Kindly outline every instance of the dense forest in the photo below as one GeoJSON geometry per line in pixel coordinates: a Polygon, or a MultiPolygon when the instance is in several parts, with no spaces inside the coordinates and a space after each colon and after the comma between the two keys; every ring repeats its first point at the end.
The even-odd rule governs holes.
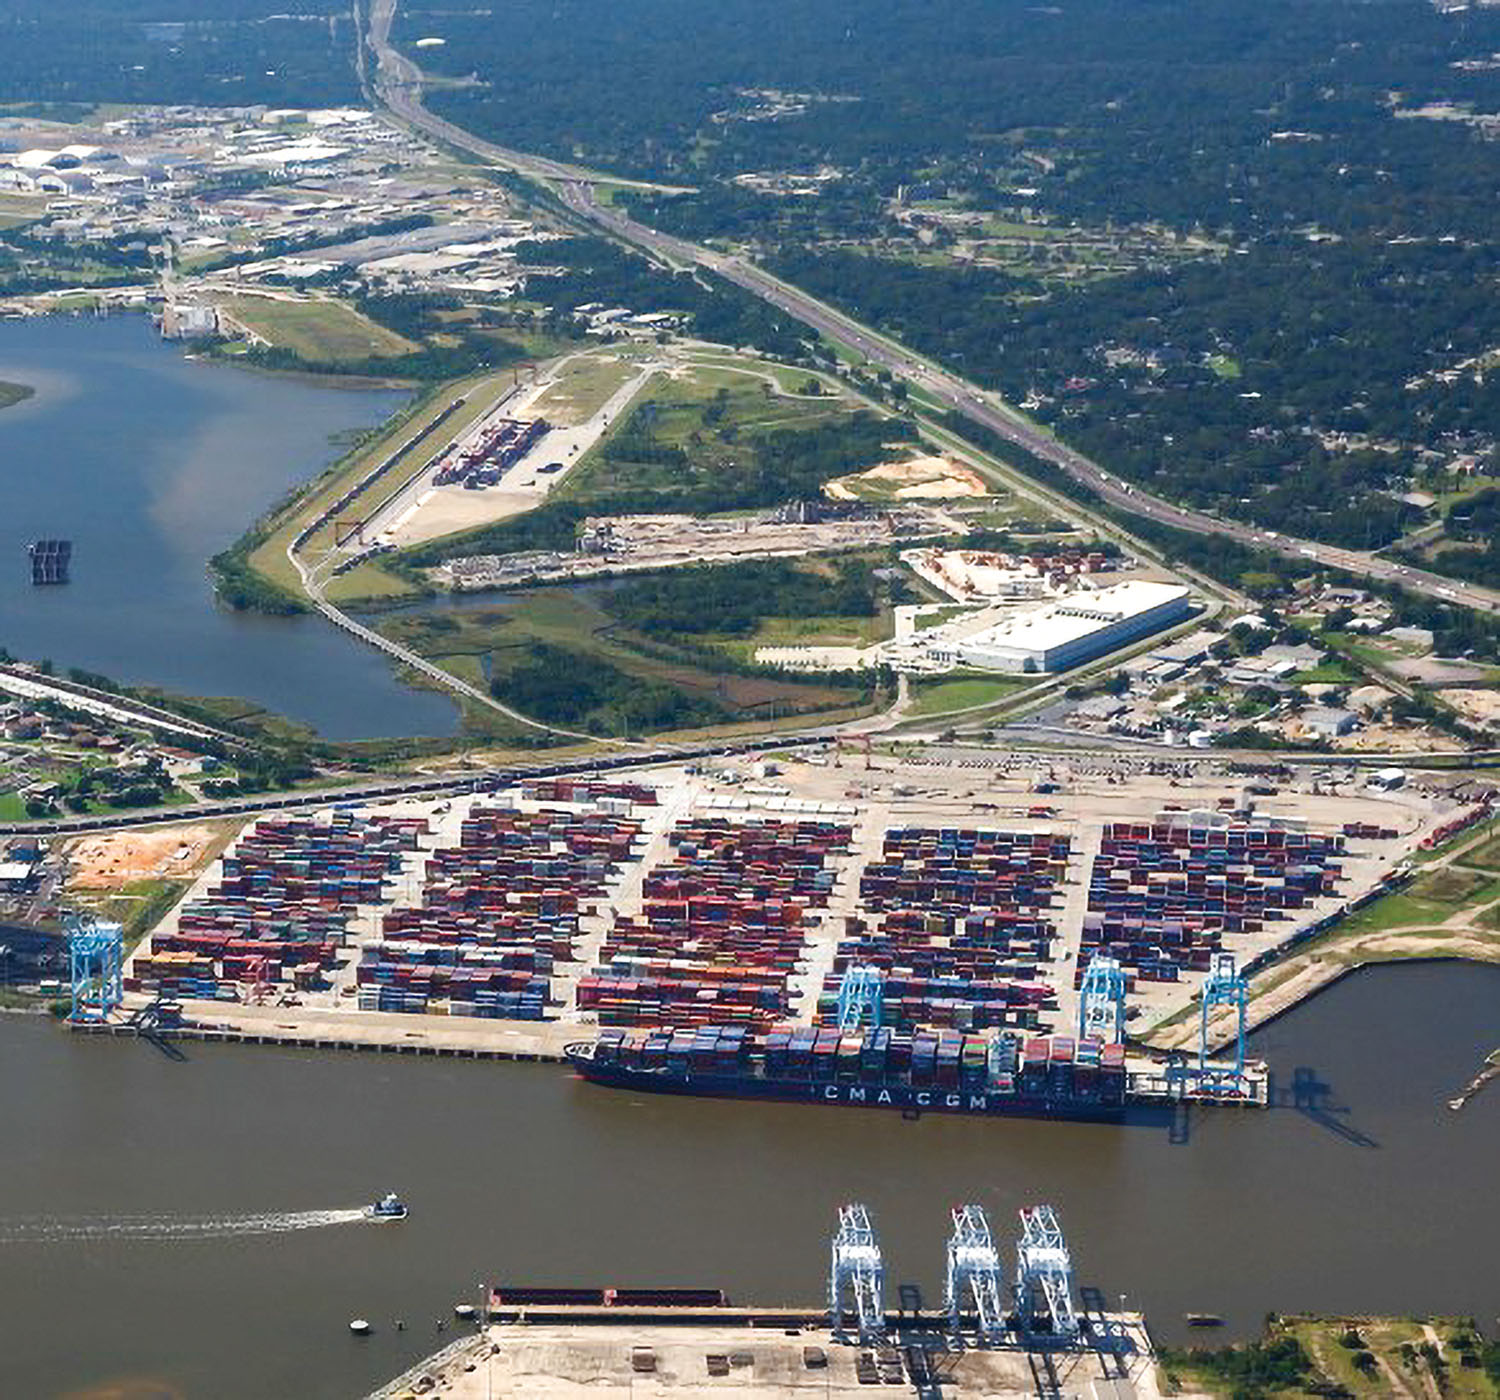
{"type": "Polygon", "coordinates": [[[0,0],[0,96],[5,102],[162,103],[213,105],[327,105],[358,101],[359,89],[354,67],[355,31],[347,0],[300,0],[292,10],[275,0],[35,0],[0,0]]]}
{"type": "Polygon", "coordinates": [[[860,559],[833,562],[827,575],[783,560],[752,560],[726,565],[700,565],[632,580],[613,590],[604,603],[610,614],[648,637],[671,638],[709,634],[738,637],[751,636],[766,617],[873,617],[878,609],[872,567],[860,559]]]}
{"type": "Polygon", "coordinates": [[[1354,241],[1316,246],[1270,240],[1222,263],[1194,263],[1173,272],[1122,277],[1041,297],[1012,297],[1014,278],[981,270],[931,269],[839,250],[790,252],[772,261],[778,274],[851,309],[1021,403],[1075,446],[1152,491],[1294,533],[1365,548],[1387,545],[1421,515],[1398,498],[1417,467],[1417,450],[1500,435],[1500,379],[1443,373],[1500,343],[1500,248],[1354,241]]]}
{"type": "Polygon", "coordinates": [[[839,0],[780,8],[769,25],[763,0],[635,0],[512,0],[502,26],[486,12],[407,4],[399,16],[397,38],[443,37],[445,46],[423,50],[422,63],[452,77],[480,76],[483,83],[436,93],[433,104],[447,116],[514,146],[629,173],[707,187],[744,171],[839,169],[854,187],[890,195],[903,183],[995,194],[999,177],[1024,169],[1036,201],[1060,214],[1092,221],[1156,219],[1191,228],[1253,230],[1304,225],[1430,233],[1433,221],[1487,235],[1500,152],[1482,148],[1463,127],[1391,119],[1392,92],[1417,102],[1493,100],[1491,73],[1452,65],[1500,49],[1500,18],[1475,9],[1455,20],[1408,0],[1135,0],[1082,0],[1057,8],[1012,0],[948,0],[940,12],[911,0],[839,0]]]}
{"type": "Polygon", "coordinates": [[[691,695],[668,684],[625,672],[600,658],[537,641],[527,642],[523,659],[499,672],[489,687],[496,698],[526,714],[549,723],[579,727],[598,734],[622,735],[711,724],[730,718],[729,712],[708,697],[691,695]]]}
{"type": "Polygon", "coordinates": [[[1455,544],[1443,549],[1433,561],[1404,553],[1402,557],[1460,578],[1492,587],[1500,587],[1500,489],[1490,487],[1455,503],[1446,514],[1446,535],[1455,544]]]}
{"type": "MultiPolygon", "coordinates": [[[[743,247],[777,271],[1012,398],[1112,470],[1170,497],[1302,535],[1367,549],[1391,544],[1424,518],[1406,495],[1455,453],[1488,450],[1500,434],[1500,385],[1459,367],[1500,347],[1500,248],[1493,216],[1500,152],[1477,117],[1500,112],[1500,14],[1477,7],[1452,16],[1406,0],[1138,0],[1086,0],[1056,8],[1009,0],[953,0],[940,15],[912,0],[844,0],[780,10],[770,26],[758,0],[699,6],[688,0],[515,0],[504,27],[437,8],[406,10],[401,37],[444,37],[422,61],[482,83],[433,95],[439,111],[514,146],[692,187],[687,194],[623,193],[633,212],[661,228],[743,247]],[[1073,231],[1154,239],[1171,256],[1119,258],[1107,273],[1058,278],[1048,243],[1073,231]],[[1029,247],[1004,262],[953,247],[987,222],[1029,247]],[[913,224],[918,208],[954,217],[913,224]]],[[[1486,541],[1440,554],[1437,565],[1471,577],[1491,576],[1486,541]]]]}

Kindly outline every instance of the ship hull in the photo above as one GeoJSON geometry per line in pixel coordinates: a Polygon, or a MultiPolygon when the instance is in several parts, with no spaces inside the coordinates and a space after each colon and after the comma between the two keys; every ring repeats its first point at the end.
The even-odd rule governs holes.
{"type": "Polygon", "coordinates": [[[934,1112],[996,1117],[1018,1117],[1087,1122],[1118,1123],[1139,1116],[1134,1107],[975,1090],[933,1087],[921,1088],[905,1084],[776,1080],[753,1075],[674,1074],[664,1070],[640,1069],[594,1061],[588,1053],[569,1051],[568,1057],[579,1074],[588,1081],[609,1087],[700,1097],[742,1098],[834,1106],[893,1109],[912,1114],[934,1112]]]}

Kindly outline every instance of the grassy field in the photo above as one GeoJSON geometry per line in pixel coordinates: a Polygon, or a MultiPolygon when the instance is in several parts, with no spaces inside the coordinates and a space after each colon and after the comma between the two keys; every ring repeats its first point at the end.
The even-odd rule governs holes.
{"type": "Polygon", "coordinates": [[[852,400],[848,390],[837,380],[823,373],[761,360],[747,355],[727,356],[721,352],[694,352],[687,356],[688,361],[696,366],[733,372],[753,378],[771,377],[781,393],[790,396],[815,398],[819,395],[808,393],[808,380],[816,381],[828,397],[852,400]]]}
{"type": "Polygon", "coordinates": [[[471,683],[484,687],[498,679],[504,700],[506,679],[530,664],[533,643],[565,651],[578,659],[579,677],[585,679],[589,662],[639,678],[643,683],[668,685],[688,697],[712,703],[724,712],[726,721],[773,717],[794,710],[836,708],[860,702],[858,690],[833,685],[799,684],[775,677],[724,673],[677,647],[641,644],[611,618],[591,591],[578,588],[539,588],[506,595],[487,607],[407,609],[378,623],[380,630],[471,683]]]}
{"type": "Polygon", "coordinates": [[[811,644],[860,646],[868,646],[890,638],[893,630],[891,617],[886,609],[875,616],[867,618],[836,616],[767,618],[746,645],[753,651],[756,647],[811,644]]]}
{"type": "Polygon", "coordinates": [[[632,407],[581,460],[557,493],[560,498],[586,500],[622,490],[670,491],[707,484],[752,467],[755,439],[758,435],[780,428],[804,429],[835,422],[849,414],[846,401],[836,398],[786,398],[761,378],[718,366],[698,366],[688,375],[672,377],[664,373],[653,376],[637,396],[632,407]],[[682,452],[685,461],[651,461],[632,454],[627,430],[644,427],[653,442],[669,453],[682,452]]]}
{"type": "Polygon", "coordinates": [[[1296,1400],[1337,1393],[1358,1400],[1441,1396],[1448,1400],[1495,1400],[1500,1394],[1500,1349],[1477,1334],[1471,1318],[1284,1317],[1273,1320],[1260,1341],[1220,1349],[1164,1350],[1161,1354],[1166,1394],[1190,1391],[1225,1397],[1263,1397],[1267,1400],[1296,1400]]]}
{"type": "Polygon", "coordinates": [[[0,381],[0,410],[30,398],[36,392],[29,386],[12,383],[7,381],[0,381]]]}
{"type": "Polygon", "coordinates": [[[115,893],[86,901],[91,909],[102,918],[122,924],[126,954],[132,951],[137,943],[169,912],[190,886],[190,881],[152,878],[131,883],[115,893]]]}
{"type": "Polygon", "coordinates": [[[260,297],[236,296],[221,300],[222,309],[258,337],[275,346],[285,347],[312,363],[332,363],[376,357],[398,357],[420,349],[417,345],[382,327],[341,302],[326,300],[292,302],[260,297]]]}
{"type": "Polygon", "coordinates": [[[913,702],[907,712],[908,716],[934,716],[996,703],[1035,682],[1017,678],[989,676],[912,681],[913,702]]]}
{"type": "Polygon", "coordinates": [[[1500,835],[1494,835],[1472,850],[1465,853],[1463,857],[1463,865],[1500,874],[1500,835]]]}
{"type": "Polygon", "coordinates": [[[1476,909],[1500,899],[1500,876],[1453,866],[1445,866],[1420,875],[1404,888],[1372,903],[1343,921],[1336,930],[1339,935],[1356,935],[1406,928],[1432,927],[1444,923],[1466,909],[1476,909]]]}

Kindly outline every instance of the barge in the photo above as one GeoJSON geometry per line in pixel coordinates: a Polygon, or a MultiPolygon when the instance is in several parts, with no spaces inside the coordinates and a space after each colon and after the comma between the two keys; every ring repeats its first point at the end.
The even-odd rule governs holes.
{"type": "Polygon", "coordinates": [[[1008,1032],[987,1036],[948,1031],[897,1032],[889,1028],[852,1032],[806,1027],[774,1029],[760,1036],[743,1026],[715,1026],[676,1030],[604,1030],[594,1042],[569,1044],[564,1052],[578,1074],[594,1084],[652,1092],[898,1109],[908,1113],[937,1112],[1103,1122],[1155,1115],[1179,1099],[1264,1105],[1265,1079],[1247,1076],[1234,1083],[1206,1086],[1161,1073],[1130,1073],[1123,1047],[1088,1038],[1024,1036],[1008,1032]]]}

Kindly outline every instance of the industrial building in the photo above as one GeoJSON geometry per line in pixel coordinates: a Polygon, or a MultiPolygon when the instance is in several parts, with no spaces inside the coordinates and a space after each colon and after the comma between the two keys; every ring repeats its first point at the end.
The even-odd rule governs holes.
{"type": "Polygon", "coordinates": [[[1026,674],[1064,671],[1187,619],[1194,611],[1189,590],[1184,586],[1141,580],[1131,580],[1100,589],[1072,594],[1066,599],[1010,616],[995,626],[957,641],[955,661],[985,670],[1026,674]]]}

